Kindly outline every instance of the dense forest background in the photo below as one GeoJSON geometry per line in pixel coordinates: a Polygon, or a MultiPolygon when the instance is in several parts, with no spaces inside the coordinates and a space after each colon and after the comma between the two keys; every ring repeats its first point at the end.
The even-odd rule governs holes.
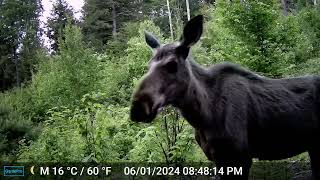
{"type": "MultiPolygon", "coordinates": [[[[136,161],[151,162],[201,162],[208,161],[195,142],[192,128],[180,115],[171,108],[167,108],[152,124],[141,124],[130,122],[128,115],[131,95],[140,78],[146,71],[146,66],[152,52],[144,42],[144,30],[152,32],[164,43],[178,40],[184,23],[188,20],[188,13],[191,17],[199,14],[205,14],[205,32],[200,42],[192,50],[192,56],[205,67],[223,61],[235,62],[262,75],[275,78],[309,74],[320,74],[320,6],[318,0],[242,0],[238,1],[224,0],[131,0],[85,0],[82,19],[76,19],[72,9],[65,0],[56,0],[50,16],[44,27],[39,19],[43,9],[40,0],[0,0],[0,6],[0,157],[1,161],[40,162],[107,162],[136,161]],[[48,38],[48,43],[44,43],[44,36],[48,38]]],[[[303,159],[307,156],[301,155],[298,159],[303,159]]]]}

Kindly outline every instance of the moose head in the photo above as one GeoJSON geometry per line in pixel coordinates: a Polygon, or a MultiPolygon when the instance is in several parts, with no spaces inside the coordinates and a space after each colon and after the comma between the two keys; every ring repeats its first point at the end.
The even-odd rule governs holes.
{"type": "Polygon", "coordinates": [[[153,56],[149,62],[148,72],[144,76],[133,95],[130,116],[133,121],[142,122],[151,122],[156,116],[159,111],[159,109],[170,104],[174,106],[181,102],[192,80],[191,66],[188,60],[189,53],[191,46],[195,44],[200,39],[203,29],[203,15],[198,15],[189,21],[184,28],[182,36],[178,42],[162,45],[154,36],[147,32],[145,34],[146,43],[153,49],[153,56]]]}

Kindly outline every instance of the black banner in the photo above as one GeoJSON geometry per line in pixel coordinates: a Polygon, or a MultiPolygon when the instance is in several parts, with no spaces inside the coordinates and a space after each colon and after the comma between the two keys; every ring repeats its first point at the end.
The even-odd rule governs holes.
{"type": "MultiPolygon", "coordinates": [[[[1,175],[0,179],[21,179],[19,178],[28,179],[118,179],[198,179],[219,179],[219,175],[228,176],[241,176],[243,172],[242,167],[216,167],[214,163],[184,163],[176,164],[154,163],[130,163],[125,162],[121,163],[104,163],[100,164],[94,163],[15,163],[1,163],[1,175]]],[[[260,180],[280,180],[293,179],[297,180],[302,179],[311,179],[310,162],[292,161],[293,162],[282,161],[278,162],[258,161],[258,162],[254,162],[251,168],[249,179],[260,180]]]]}

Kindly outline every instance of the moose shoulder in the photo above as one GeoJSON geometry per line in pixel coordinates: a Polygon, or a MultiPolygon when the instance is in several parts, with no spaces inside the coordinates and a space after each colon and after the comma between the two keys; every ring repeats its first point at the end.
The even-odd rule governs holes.
{"type": "Polygon", "coordinates": [[[168,105],[172,105],[181,111],[186,120],[195,128],[196,140],[210,161],[214,160],[219,167],[231,166],[243,168],[243,176],[234,177],[228,176],[222,176],[223,179],[247,179],[253,158],[272,160],[288,158],[303,152],[308,151],[314,178],[320,180],[320,146],[319,142],[320,134],[320,78],[316,76],[311,76],[282,79],[273,79],[262,77],[235,64],[225,63],[215,65],[208,69],[202,68],[189,57],[189,50],[201,37],[203,25],[203,16],[197,16],[187,23],[180,41],[172,44],[162,45],[152,34],[146,33],[146,42],[154,50],[154,57],[150,60],[149,71],[143,78],[133,95],[130,115],[132,120],[142,122],[151,122],[156,116],[160,108],[168,105]]]}

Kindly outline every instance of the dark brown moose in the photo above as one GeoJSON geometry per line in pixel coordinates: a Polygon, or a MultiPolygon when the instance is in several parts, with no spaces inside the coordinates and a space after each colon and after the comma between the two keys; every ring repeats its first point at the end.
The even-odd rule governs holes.
{"type": "Polygon", "coordinates": [[[145,36],[147,44],[153,49],[154,54],[149,63],[149,68],[133,95],[130,116],[133,121],[140,122],[152,122],[161,108],[170,104],[180,110],[182,115],[194,127],[196,139],[209,160],[215,161],[217,167],[243,167],[243,176],[221,176],[221,179],[248,179],[249,171],[252,164],[252,157],[264,160],[275,160],[287,158],[303,152],[308,151],[311,161],[311,165],[314,179],[320,180],[320,76],[309,76],[292,78],[276,79],[265,78],[234,64],[228,63],[218,64],[206,69],[194,62],[189,55],[190,48],[199,40],[203,30],[203,16],[199,15],[190,20],[185,26],[182,37],[179,42],[163,45],[153,36],[146,32],[145,36]]]}

